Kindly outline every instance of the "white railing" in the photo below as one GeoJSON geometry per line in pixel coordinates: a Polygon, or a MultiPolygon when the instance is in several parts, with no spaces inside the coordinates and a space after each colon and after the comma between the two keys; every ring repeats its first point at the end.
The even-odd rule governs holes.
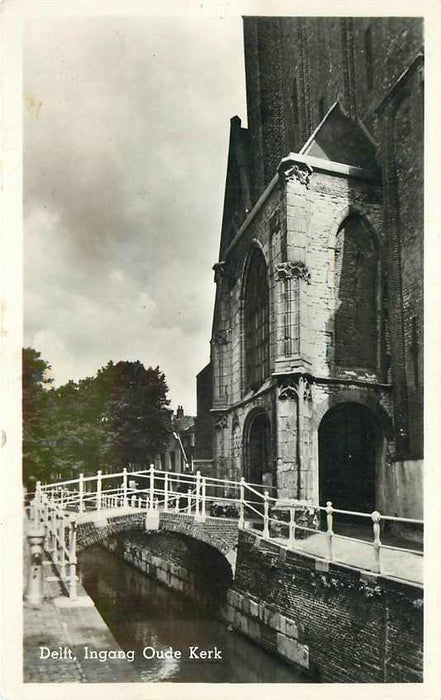
{"type": "MultiPolygon", "coordinates": [[[[192,474],[158,471],[152,464],[148,470],[104,474],[100,470],[93,476],[79,475],[78,479],[42,485],[38,481],[35,497],[30,506],[30,517],[37,523],[43,523],[46,528],[48,547],[54,562],[59,565],[62,578],[67,578],[65,566],[69,565],[69,595],[75,595],[76,547],[76,527],[90,512],[116,509],[149,513],[157,510],[191,515],[200,520],[210,517],[230,517],[237,521],[239,528],[246,528],[264,539],[275,542],[291,550],[300,550],[331,562],[345,561],[340,550],[349,542],[368,549],[373,555],[370,561],[365,560],[360,568],[378,573],[391,575],[383,561],[384,551],[395,551],[423,557],[420,550],[383,544],[381,527],[384,523],[395,522],[423,528],[423,520],[381,515],[378,511],[367,513],[337,509],[329,500],[325,507],[294,499],[280,499],[270,495],[264,486],[247,482],[242,478],[238,481],[203,476],[198,472],[192,474]],[[369,526],[366,530],[366,539],[335,533],[335,525],[341,515],[340,522],[349,516],[369,526]],[[286,512],[286,520],[275,516],[276,511],[286,512]],[[306,524],[300,519],[308,512],[311,522],[306,524]]],[[[404,574],[402,578],[412,580],[404,574]]]]}

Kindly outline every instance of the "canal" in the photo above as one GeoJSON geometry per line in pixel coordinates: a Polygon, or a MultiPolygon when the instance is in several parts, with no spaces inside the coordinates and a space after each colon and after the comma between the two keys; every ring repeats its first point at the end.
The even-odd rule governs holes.
{"type": "Polygon", "coordinates": [[[141,682],[186,682],[227,683],[235,682],[254,683],[308,683],[304,676],[277,658],[228,628],[225,624],[212,618],[199,606],[123,562],[97,544],[82,552],[79,558],[82,583],[122,650],[135,650],[132,665],[141,682]],[[198,658],[202,650],[212,650],[211,657],[217,656],[222,658],[198,658]]]}

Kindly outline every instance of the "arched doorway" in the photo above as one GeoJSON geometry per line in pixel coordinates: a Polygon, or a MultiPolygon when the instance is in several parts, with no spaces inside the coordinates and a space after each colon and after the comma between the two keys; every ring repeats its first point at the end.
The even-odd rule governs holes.
{"type": "Polygon", "coordinates": [[[372,512],[375,508],[375,488],[377,468],[377,459],[380,443],[380,429],[371,410],[365,406],[355,403],[342,403],[328,410],[320,424],[318,433],[319,443],[319,486],[320,504],[324,505],[328,501],[332,501],[334,507],[345,510],[372,512]]]}
{"type": "Polygon", "coordinates": [[[272,485],[272,472],[270,452],[270,422],[265,412],[258,412],[250,421],[246,428],[245,437],[245,479],[252,483],[259,484],[272,485]]]}

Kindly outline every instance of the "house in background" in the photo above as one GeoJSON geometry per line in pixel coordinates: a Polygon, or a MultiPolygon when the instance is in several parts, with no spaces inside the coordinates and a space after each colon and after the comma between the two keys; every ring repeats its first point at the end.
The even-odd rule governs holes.
{"type": "Polygon", "coordinates": [[[181,473],[193,471],[193,467],[195,444],[195,418],[184,414],[184,410],[181,404],[177,409],[176,414],[170,415],[170,434],[169,441],[164,450],[155,457],[155,467],[159,469],[181,473]]]}
{"type": "Polygon", "coordinates": [[[216,289],[209,365],[198,375],[197,457],[211,475],[272,486],[280,496],[324,503],[330,499],[336,508],[421,518],[423,498],[423,119],[424,97],[422,20],[415,18],[310,18],[244,17],[244,35],[248,128],[232,117],[219,259],[214,266],[216,289]]]}

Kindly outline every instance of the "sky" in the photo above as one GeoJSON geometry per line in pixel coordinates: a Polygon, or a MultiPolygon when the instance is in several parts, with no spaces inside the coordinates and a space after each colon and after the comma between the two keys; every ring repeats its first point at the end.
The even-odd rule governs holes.
{"type": "Polygon", "coordinates": [[[242,24],[240,18],[192,17],[101,17],[28,20],[24,37],[24,345],[33,347],[50,363],[55,386],[92,375],[110,360],[139,360],[146,366],[159,366],[166,375],[172,409],[181,403],[188,414],[196,413],[196,375],[209,360],[209,345],[215,288],[212,267],[217,260],[225,181],[230,118],[237,113],[246,125],[242,24]]]}

